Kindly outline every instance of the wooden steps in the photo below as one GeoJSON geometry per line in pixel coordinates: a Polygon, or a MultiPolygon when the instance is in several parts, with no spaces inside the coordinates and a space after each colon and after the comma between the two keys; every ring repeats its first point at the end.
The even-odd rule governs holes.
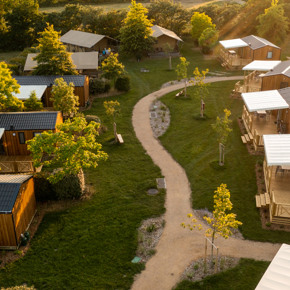
{"type": "Polygon", "coordinates": [[[245,134],[241,136],[242,141],[244,144],[251,143],[252,143],[253,139],[253,136],[250,132],[249,134],[245,134]]]}
{"type": "Polygon", "coordinates": [[[263,194],[259,194],[255,196],[256,202],[256,207],[260,208],[263,207],[268,207],[270,203],[270,197],[268,193],[267,192],[263,194]]]}
{"type": "Polygon", "coordinates": [[[272,218],[272,222],[271,223],[275,224],[286,225],[290,225],[290,219],[286,217],[277,217],[273,216],[272,218]]]}

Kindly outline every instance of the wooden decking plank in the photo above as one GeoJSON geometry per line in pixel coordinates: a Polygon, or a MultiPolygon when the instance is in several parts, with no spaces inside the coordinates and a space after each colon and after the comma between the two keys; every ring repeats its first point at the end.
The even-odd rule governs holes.
{"type": "Polygon", "coordinates": [[[265,199],[266,205],[269,205],[270,203],[270,197],[267,191],[265,194],[265,199]]]}
{"type": "Polygon", "coordinates": [[[247,142],[244,136],[241,136],[242,141],[245,145],[247,142]]]}
{"type": "Polygon", "coordinates": [[[260,194],[261,206],[263,206],[261,207],[266,206],[265,195],[264,194],[260,194]]]}
{"type": "Polygon", "coordinates": [[[253,135],[250,133],[248,133],[248,135],[251,141],[253,140],[253,135]]]}
{"type": "Polygon", "coordinates": [[[247,142],[250,142],[250,139],[248,134],[245,134],[244,136],[247,142]]]}
{"type": "Polygon", "coordinates": [[[260,208],[261,206],[261,202],[260,195],[256,195],[255,197],[256,201],[256,207],[260,208]]]}

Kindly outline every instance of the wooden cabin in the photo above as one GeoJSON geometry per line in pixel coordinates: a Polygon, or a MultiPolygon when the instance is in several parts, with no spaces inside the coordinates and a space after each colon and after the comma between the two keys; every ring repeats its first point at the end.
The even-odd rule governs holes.
{"type": "Polygon", "coordinates": [[[281,48],[263,38],[252,35],[241,38],[220,41],[221,46],[219,52],[219,58],[223,66],[231,70],[240,69],[244,66],[255,60],[280,60],[281,56],[281,48]]]}
{"type": "Polygon", "coordinates": [[[91,33],[87,32],[72,30],[70,30],[62,36],[61,36],[60,40],[66,45],[68,51],[73,52],[87,52],[96,51],[100,53],[105,49],[111,48],[114,52],[117,49],[118,41],[108,36],[91,33]]]}
{"type": "Polygon", "coordinates": [[[27,148],[26,142],[46,130],[52,130],[54,133],[57,129],[57,125],[63,122],[62,116],[61,112],[52,111],[52,112],[43,111],[41,112],[28,112],[6,113],[0,113],[0,173],[27,172],[32,172],[36,170],[33,168],[32,159],[27,148]]]}
{"type": "Polygon", "coordinates": [[[30,75],[28,76],[13,76],[16,80],[20,86],[26,85],[35,86],[43,85],[47,86],[42,98],[42,101],[45,107],[52,107],[54,103],[50,100],[52,87],[54,83],[57,78],[63,78],[66,83],[74,83],[74,91],[75,95],[79,96],[80,107],[85,107],[89,99],[89,77],[82,75],[75,75],[53,76],[38,76],[30,75]]]}
{"type": "Polygon", "coordinates": [[[257,207],[264,207],[265,209],[269,209],[270,222],[275,224],[290,225],[290,134],[278,134],[274,135],[263,135],[265,150],[265,157],[263,166],[266,189],[266,193],[261,194],[256,196],[256,203],[257,207]]]}
{"type": "Polygon", "coordinates": [[[245,139],[248,143],[253,143],[255,150],[264,150],[263,135],[268,134],[283,134],[290,133],[290,113],[289,109],[290,105],[290,87],[288,88],[279,90],[263,91],[258,92],[242,93],[242,98],[245,104],[243,107],[242,118],[245,127],[248,133],[242,137],[243,143],[245,139]]]}
{"type": "Polygon", "coordinates": [[[0,249],[16,249],[19,247],[21,240],[21,234],[28,230],[31,223],[36,212],[36,203],[34,191],[34,181],[32,175],[0,175],[0,249]]]}
{"type": "Polygon", "coordinates": [[[172,48],[173,52],[179,52],[179,46],[182,41],[183,43],[183,40],[174,33],[174,32],[156,25],[155,25],[150,28],[154,31],[153,32],[152,36],[156,39],[156,43],[153,45],[155,52],[166,52],[166,50],[168,45],[172,48]]]}
{"type": "MultiPolygon", "coordinates": [[[[73,63],[75,66],[75,68],[79,74],[88,75],[95,75],[97,74],[98,66],[98,52],[94,51],[90,51],[92,52],[76,52],[71,54],[71,58],[73,63]]],[[[24,73],[28,74],[32,72],[37,65],[37,61],[33,59],[37,56],[37,53],[31,53],[27,55],[27,56],[24,68],[24,73]]]]}

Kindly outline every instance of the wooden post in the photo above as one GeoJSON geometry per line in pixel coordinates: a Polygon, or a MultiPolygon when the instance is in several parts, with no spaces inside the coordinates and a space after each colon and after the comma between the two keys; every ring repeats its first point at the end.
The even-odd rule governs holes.
{"type": "Polygon", "coordinates": [[[207,238],[205,238],[205,249],[204,264],[204,273],[206,273],[207,269],[207,238]]]}
{"type": "Polygon", "coordinates": [[[113,125],[114,131],[115,142],[117,142],[117,133],[116,124],[114,121],[113,125]]]}
{"type": "Polygon", "coordinates": [[[218,267],[217,268],[218,264],[218,257],[219,249],[217,246],[216,250],[217,250],[216,258],[215,269],[215,273],[217,273],[218,267]]]}
{"type": "Polygon", "coordinates": [[[225,146],[221,143],[219,143],[219,154],[220,152],[219,157],[219,165],[222,166],[224,165],[224,148],[225,146]]]}

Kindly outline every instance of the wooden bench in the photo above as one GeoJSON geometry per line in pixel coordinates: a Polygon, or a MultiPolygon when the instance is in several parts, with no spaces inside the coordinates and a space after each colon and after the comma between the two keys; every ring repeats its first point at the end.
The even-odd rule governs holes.
{"type": "Polygon", "coordinates": [[[184,94],[184,90],[181,91],[176,94],[176,97],[178,97],[184,94]]]}
{"type": "Polygon", "coordinates": [[[244,136],[247,142],[250,142],[250,139],[248,134],[245,134],[244,136]]]}
{"type": "Polygon", "coordinates": [[[241,136],[242,141],[245,145],[247,142],[244,136],[241,136]]]}
{"type": "Polygon", "coordinates": [[[250,139],[250,141],[253,141],[253,135],[250,133],[248,133],[248,135],[250,139]]]}
{"type": "Polygon", "coordinates": [[[260,195],[256,195],[255,197],[256,201],[256,207],[260,208],[261,206],[261,200],[260,195]]]}
{"type": "Polygon", "coordinates": [[[116,134],[118,142],[121,144],[125,143],[124,142],[121,134],[116,134]]]}

